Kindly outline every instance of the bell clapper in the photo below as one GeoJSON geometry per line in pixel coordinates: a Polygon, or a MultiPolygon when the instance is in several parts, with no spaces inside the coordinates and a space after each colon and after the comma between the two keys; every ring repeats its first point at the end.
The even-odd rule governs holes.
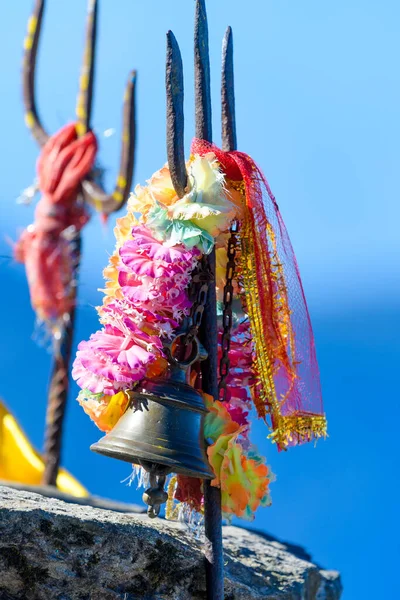
{"type": "Polygon", "coordinates": [[[144,502],[148,505],[147,513],[150,518],[154,518],[158,517],[160,510],[161,505],[167,502],[168,498],[168,495],[164,488],[166,480],[166,475],[157,476],[154,470],[150,474],[150,485],[151,487],[144,492],[142,497],[144,502]]]}

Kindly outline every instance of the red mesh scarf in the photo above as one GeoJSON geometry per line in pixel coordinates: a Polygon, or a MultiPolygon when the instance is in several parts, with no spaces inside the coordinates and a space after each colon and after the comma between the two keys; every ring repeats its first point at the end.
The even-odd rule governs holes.
{"type": "Polygon", "coordinates": [[[89,217],[82,203],[78,202],[81,181],[93,167],[97,149],[97,141],[92,131],[78,138],[74,124],[69,124],[50,138],[43,148],[37,163],[39,186],[42,196],[36,208],[34,222],[23,233],[15,248],[15,258],[25,264],[32,305],[40,321],[44,321],[52,331],[65,314],[69,313],[75,301],[72,284],[74,273],[74,267],[68,230],[74,236],[86,223],[89,217]]]}
{"type": "Polygon", "coordinates": [[[255,406],[259,416],[266,419],[269,414],[273,432],[271,436],[280,449],[326,435],[326,422],[323,409],[318,366],[316,357],[313,333],[297,263],[290,240],[274,197],[264,176],[253,160],[246,154],[239,152],[223,152],[214,145],[195,138],[192,144],[192,154],[204,155],[208,153],[214,153],[226,176],[234,188],[242,192],[246,212],[240,226],[241,249],[238,270],[244,290],[243,303],[250,320],[251,332],[255,350],[254,365],[257,381],[252,390],[255,406]]]}

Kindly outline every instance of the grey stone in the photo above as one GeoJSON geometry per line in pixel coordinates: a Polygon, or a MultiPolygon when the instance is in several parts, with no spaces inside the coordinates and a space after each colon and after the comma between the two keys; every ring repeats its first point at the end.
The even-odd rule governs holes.
{"type": "MultiPolygon", "coordinates": [[[[36,494],[0,486],[0,600],[202,600],[206,598],[204,570],[200,544],[180,525],[160,520],[152,521],[144,515],[123,513],[70,503],[36,494]]],[[[254,600],[258,599],[291,600],[336,600],[340,598],[341,586],[339,573],[320,569],[301,548],[280,542],[265,534],[230,526],[224,528],[225,568],[225,600],[254,600]]]]}
{"type": "Polygon", "coordinates": [[[51,498],[55,498],[70,503],[77,504],[121,512],[128,513],[142,513],[146,512],[146,508],[142,505],[142,506],[115,501],[91,495],[86,497],[78,498],[63,492],[53,486],[41,485],[30,485],[13,482],[7,482],[3,480],[0,480],[0,487],[4,486],[20,490],[34,493],[51,498]]]}

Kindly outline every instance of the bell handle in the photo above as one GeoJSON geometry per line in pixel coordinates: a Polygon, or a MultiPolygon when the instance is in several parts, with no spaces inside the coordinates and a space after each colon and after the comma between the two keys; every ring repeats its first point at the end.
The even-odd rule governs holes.
{"type": "Polygon", "coordinates": [[[185,359],[178,359],[174,357],[174,347],[179,339],[186,337],[186,332],[182,332],[177,334],[169,343],[164,346],[165,351],[167,355],[168,360],[171,365],[178,367],[185,370],[196,362],[205,360],[208,356],[206,350],[200,342],[197,337],[194,337],[191,342],[191,351],[189,356],[185,359]]]}

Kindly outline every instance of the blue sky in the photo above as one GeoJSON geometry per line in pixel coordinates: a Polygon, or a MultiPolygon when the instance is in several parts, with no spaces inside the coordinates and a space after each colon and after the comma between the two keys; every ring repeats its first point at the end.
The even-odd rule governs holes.
{"type": "MultiPolygon", "coordinates": [[[[394,0],[379,3],[366,0],[339,0],[335,2],[274,0],[221,0],[208,3],[214,108],[215,142],[220,140],[219,109],[220,49],[226,24],[234,29],[238,136],[240,149],[251,154],[260,163],[278,200],[297,255],[313,321],[330,433],[328,441],[280,454],[267,442],[265,428],[257,422],[254,435],[277,475],[272,508],[261,510],[252,526],[307,547],[320,564],[342,571],[346,600],[395,599],[395,569],[399,563],[398,494],[398,448],[399,396],[397,383],[399,355],[399,204],[400,72],[398,68],[400,5],[394,0]]],[[[0,26],[1,124],[0,254],[2,334],[0,338],[0,394],[14,411],[33,443],[41,448],[50,356],[31,339],[34,324],[23,267],[12,262],[7,238],[16,239],[18,232],[32,221],[33,208],[16,205],[15,198],[32,181],[38,150],[24,127],[20,88],[22,42],[32,2],[23,0],[5,6],[0,26]]],[[[107,186],[111,187],[118,163],[122,92],[129,69],[138,68],[138,145],[135,182],[143,182],[166,161],[164,71],[166,30],[172,29],[181,43],[186,79],[186,131],[187,149],[193,132],[193,85],[192,30],[194,2],[186,0],[136,2],[129,0],[101,0],[97,78],[93,123],[100,140],[100,160],[107,169],[107,186]],[[106,139],[102,134],[107,128],[116,128],[115,136],[106,139]]],[[[63,3],[48,0],[38,70],[38,106],[46,127],[52,132],[73,118],[83,41],[86,1],[76,0],[63,3]]],[[[139,493],[119,482],[129,474],[129,466],[89,453],[88,446],[100,436],[74,400],[78,389],[72,387],[66,425],[64,463],[93,493],[128,501],[139,501],[139,493]]],[[[95,215],[85,230],[76,341],[86,338],[98,327],[94,307],[100,300],[101,272],[114,245],[112,218],[106,230],[95,215]]]]}

